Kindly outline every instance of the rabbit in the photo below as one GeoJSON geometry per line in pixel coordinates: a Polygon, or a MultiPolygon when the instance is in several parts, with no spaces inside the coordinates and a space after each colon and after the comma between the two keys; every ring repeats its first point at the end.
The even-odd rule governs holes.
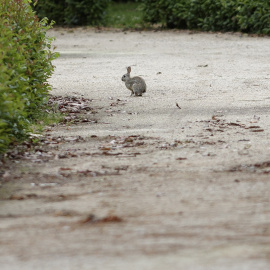
{"type": "Polygon", "coordinates": [[[144,80],[140,77],[136,76],[137,77],[130,77],[131,67],[129,67],[131,66],[127,67],[127,73],[122,76],[122,81],[124,81],[126,86],[131,92],[131,97],[134,93],[135,96],[142,96],[142,94],[146,92],[146,84],[144,80]]]}

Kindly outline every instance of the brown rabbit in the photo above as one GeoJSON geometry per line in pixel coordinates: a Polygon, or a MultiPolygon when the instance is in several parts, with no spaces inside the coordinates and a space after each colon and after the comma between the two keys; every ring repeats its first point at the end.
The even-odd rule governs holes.
{"type": "Polygon", "coordinates": [[[142,96],[142,94],[146,92],[146,84],[144,80],[140,77],[136,76],[137,77],[130,77],[131,67],[129,67],[131,66],[127,67],[127,73],[122,76],[122,81],[124,81],[126,86],[131,92],[131,97],[134,93],[135,96],[142,96]]]}

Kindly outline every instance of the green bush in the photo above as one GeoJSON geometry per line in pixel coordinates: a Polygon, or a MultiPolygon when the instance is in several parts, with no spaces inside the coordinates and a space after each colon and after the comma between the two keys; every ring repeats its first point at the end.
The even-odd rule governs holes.
{"type": "Polygon", "coordinates": [[[56,0],[38,0],[36,6],[32,5],[40,18],[46,17],[50,20],[54,20],[57,25],[100,25],[105,23],[106,13],[110,0],[56,0]]]}
{"type": "Polygon", "coordinates": [[[238,9],[237,20],[242,31],[247,32],[260,33],[270,35],[270,1],[258,0],[254,1],[246,0],[242,0],[237,8],[238,9]]]}
{"type": "Polygon", "coordinates": [[[49,0],[36,0],[32,2],[32,7],[36,12],[36,13],[39,18],[43,18],[47,17],[49,20],[53,20],[56,24],[63,25],[65,21],[64,11],[66,7],[66,0],[55,0],[57,1],[49,0]]]}
{"type": "Polygon", "coordinates": [[[141,2],[141,0],[111,0],[111,2],[120,3],[124,3],[137,2],[141,2]]]}
{"type": "Polygon", "coordinates": [[[51,62],[57,55],[50,51],[52,39],[46,38],[46,31],[52,26],[47,24],[46,19],[39,21],[33,12],[27,0],[18,0],[14,1],[6,0],[1,0],[0,5],[0,75],[0,153],[3,152],[10,143],[21,138],[26,135],[29,130],[30,121],[34,118],[46,102],[50,88],[47,82],[53,71],[53,66],[51,62]]]}
{"type": "Polygon", "coordinates": [[[270,1],[260,0],[180,0],[142,0],[142,7],[144,14],[144,21],[152,23],[161,23],[170,28],[195,29],[209,31],[240,31],[254,33],[270,34],[270,1]]]}
{"type": "Polygon", "coordinates": [[[140,4],[136,2],[124,2],[126,3],[118,2],[111,2],[110,6],[109,4],[108,12],[107,16],[106,25],[110,27],[121,28],[136,28],[141,27],[142,23],[142,12],[139,7],[140,7],[140,4]]]}

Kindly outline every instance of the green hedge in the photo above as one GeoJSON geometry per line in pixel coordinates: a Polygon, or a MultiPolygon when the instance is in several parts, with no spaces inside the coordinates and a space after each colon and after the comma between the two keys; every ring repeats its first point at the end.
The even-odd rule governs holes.
{"type": "Polygon", "coordinates": [[[161,23],[169,28],[194,29],[209,31],[239,31],[251,33],[270,34],[270,1],[260,0],[180,0],[142,0],[142,7],[144,14],[144,21],[152,23],[161,23]]]}
{"type": "Polygon", "coordinates": [[[52,26],[47,24],[46,19],[39,21],[33,12],[27,0],[18,0],[14,1],[6,0],[1,0],[0,5],[0,81],[0,154],[8,147],[10,143],[19,139],[25,136],[29,130],[30,123],[40,110],[41,106],[46,102],[50,88],[47,82],[53,71],[53,66],[51,62],[57,55],[50,51],[52,39],[46,38],[46,31],[52,26]]]}
{"type": "Polygon", "coordinates": [[[57,0],[59,1],[51,0],[38,0],[37,5],[33,5],[34,9],[37,11],[37,15],[41,18],[46,17],[50,20],[54,20],[57,25],[100,25],[105,23],[106,13],[110,0],[57,0]]]}
{"type": "Polygon", "coordinates": [[[122,3],[136,2],[141,2],[141,0],[111,0],[111,2],[122,3]]]}

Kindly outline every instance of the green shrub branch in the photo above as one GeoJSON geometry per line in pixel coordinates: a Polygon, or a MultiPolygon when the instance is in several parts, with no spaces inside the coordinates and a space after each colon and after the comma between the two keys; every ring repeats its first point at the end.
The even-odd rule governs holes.
{"type": "Polygon", "coordinates": [[[110,1],[111,0],[60,0],[56,1],[50,0],[37,0],[34,8],[40,18],[47,17],[51,20],[55,21],[57,25],[99,25],[104,24],[108,6],[110,1]]]}
{"type": "Polygon", "coordinates": [[[52,74],[54,67],[51,61],[57,57],[57,54],[50,51],[52,39],[46,36],[46,31],[52,27],[52,23],[48,24],[46,17],[40,21],[32,10],[29,1],[25,0],[1,0],[0,5],[0,97],[0,154],[9,146],[9,144],[26,136],[29,131],[30,123],[39,112],[47,100],[50,87],[47,81],[52,74]]]}

